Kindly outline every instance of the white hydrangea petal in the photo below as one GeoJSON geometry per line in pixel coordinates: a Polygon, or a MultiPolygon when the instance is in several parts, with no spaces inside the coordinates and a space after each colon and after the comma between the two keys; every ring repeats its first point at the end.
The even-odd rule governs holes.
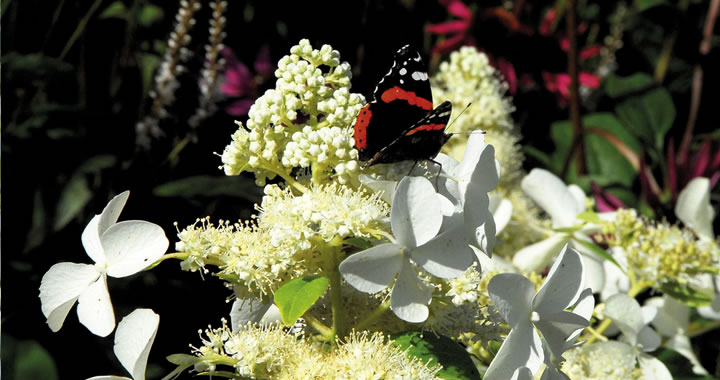
{"type": "Polygon", "coordinates": [[[673,377],[665,365],[661,361],[656,358],[646,354],[641,354],[638,358],[639,365],[643,374],[643,378],[647,379],[660,380],[672,380],[673,377]]]}
{"type": "Polygon", "coordinates": [[[442,173],[438,183],[438,192],[455,203],[459,205],[462,201],[460,191],[457,180],[460,180],[454,174],[459,163],[457,160],[443,153],[439,153],[434,159],[436,161],[442,166],[442,173]]]}
{"type": "Polygon", "coordinates": [[[402,267],[404,259],[402,253],[402,247],[395,244],[388,243],[376,246],[364,251],[356,253],[348,257],[339,265],[339,269],[344,278],[350,285],[359,290],[366,293],[376,293],[388,287],[402,267]]]}
{"type": "Polygon", "coordinates": [[[671,297],[665,296],[663,297],[653,297],[646,300],[644,304],[656,308],[658,311],[651,323],[658,333],[667,337],[671,337],[677,334],[682,334],[688,330],[689,320],[689,307],[671,297]]]}
{"type": "Polygon", "coordinates": [[[679,193],[675,209],[675,213],[680,220],[687,226],[692,229],[700,236],[711,239],[715,239],[713,228],[714,210],[710,203],[710,183],[708,178],[702,177],[697,177],[690,181],[683,190],[679,193]]]}
{"type": "Polygon", "coordinates": [[[503,198],[499,194],[495,193],[491,193],[489,197],[490,202],[489,207],[496,225],[496,233],[499,234],[511,220],[513,208],[512,203],[509,199],[503,198]]]}
{"type": "Polygon", "coordinates": [[[489,366],[483,378],[489,380],[501,380],[510,378],[517,368],[526,367],[534,374],[537,372],[544,359],[544,355],[542,349],[542,342],[538,334],[534,329],[532,324],[528,323],[523,323],[513,328],[502,344],[495,357],[489,366]]]}
{"type": "Polygon", "coordinates": [[[488,288],[488,292],[495,306],[506,321],[512,328],[529,320],[531,309],[532,299],[535,293],[535,287],[527,278],[519,274],[511,273],[500,273],[489,280],[488,288]]]}
{"type": "Polygon", "coordinates": [[[391,309],[395,315],[401,319],[411,323],[420,323],[425,321],[429,314],[429,310],[427,306],[432,298],[432,288],[426,285],[417,277],[415,272],[410,263],[404,260],[403,264],[392,291],[391,296],[391,309]]]}
{"type": "Polygon", "coordinates": [[[105,264],[105,259],[101,242],[101,237],[112,225],[116,223],[122,210],[124,207],[129,196],[129,191],[125,191],[111,199],[100,214],[94,216],[84,230],[81,237],[83,245],[89,257],[98,263],[105,264]]]}
{"type": "Polygon", "coordinates": [[[578,242],[577,240],[592,242],[592,241],[588,236],[576,233],[570,241],[570,247],[580,253],[581,255],[584,271],[585,286],[590,287],[596,293],[600,292],[604,287],[606,276],[604,263],[608,261],[599,256],[584,245],[578,242]]]}
{"type": "Polygon", "coordinates": [[[136,309],[120,321],[118,325],[114,340],[114,351],[116,356],[125,369],[131,374],[134,380],[144,380],[148,357],[158,329],[159,323],[159,315],[155,313],[150,309],[136,309]]]}
{"type": "Polygon", "coordinates": [[[133,380],[133,379],[126,377],[122,376],[104,375],[102,376],[96,376],[86,379],[87,380],[125,380],[125,379],[129,380],[133,380]]]}
{"type": "Polygon", "coordinates": [[[630,339],[632,345],[634,346],[637,341],[637,335],[644,326],[643,318],[641,308],[637,301],[632,297],[623,293],[619,293],[609,298],[605,303],[604,314],[611,319],[624,335],[630,339]]]}
{"type": "Polygon", "coordinates": [[[554,228],[567,227],[573,225],[576,220],[576,216],[583,210],[577,210],[575,201],[569,202],[574,199],[573,195],[563,181],[555,175],[548,171],[543,169],[535,168],[521,181],[521,186],[524,192],[550,216],[552,220],[554,228]]]}
{"type": "Polygon", "coordinates": [[[489,205],[490,201],[487,192],[471,186],[467,190],[466,196],[468,201],[464,203],[463,214],[465,227],[470,244],[479,248],[490,256],[495,244],[495,224],[492,214],[489,209],[489,205]]]}
{"type": "MultiPolygon", "coordinates": [[[[491,145],[484,145],[472,169],[472,170],[467,187],[474,187],[478,191],[487,193],[495,189],[499,182],[499,164],[495,158],[495,148],[491,145]]],[[[474,137],[479,135],[477,134],[471,134],[466,151],[466,154],[469,149],[474,149],[469,147],[474,137]]],[[[463,165],[466,161],[464,159],[461,165],[463,165]]]]}
{"type": "Polygon", "coordinates": [[[645,326],[638,332],[637,339],[637,346],[646,352],[651,352],[657,349],[661,344],[662,340],[659,334],[649,326],[645,326]]]}
{"type": "Polygon", "coordinates": [[[102,236],[102,243],[106,254],[108,267],[107,272],[110,277],[125,277],[136,273],[144,269],[157,260],[163,255],[169,246],[169,242],[161,226],[145,221],[133,220],[118,223],[109,228],[102,236]]]}
{"type": "MultiPolygon", "coordinates": [[[[510,380],[533,380],[533,375],[530,369],[526,367],[521,367],[516,369],[512,376],[510,380]]],[[[544,372],[543,375],[544,377],[544,372]]]]}
{"type": "Polygon", "coordinates": [[[497,242],[496,234],[497,235],[494,219],[493,219],[491,214],[487,219],[483,225],[475,230],[475,240],[472,244],[477,246],[486,256],[491,257],[494,248],[497,242]]]}
{"type": "Polygon", "coordinates": [[[575,303],[583,289],[584,278],[583,273],[583,263],[581,257],[576,251],[566,245],[551,268],[545,281],[537,293],[533,300],[533,309],[542,314],[563,310],[575,303]]]}
{"type": "Polygon", "coordinates": [[[98,336],[104,337],[110,334],[113,330],[115,326],[115,321],[113,308],[108,291],[106,281],[107,277],[103,275],[88,287],[79,297],[77,311],[80,323],[87,327],[89,331],[98,336]]]}
{"type": "Polygon", "coordinates": [[[264,303],[261,300],[253,298],[246,299],[236,298],[231,308],[230,315],[232,331],[237,331],[248,322],[255,322],[264,325],[271,324],[281,320],[280,310],[272,302],[264,303]]]}
{"type": "Polygon", "coordinates": [[[586,202],[587,198],[585,192],[578,186],[574,184],[571,184],[567,186],[569,192],[572,196],[572,200],[574,201],[574,206],[575,210],[579,213],[586,209],[586,202]]]}
{"type": "MultiPolygon", "coordinates": [[[[600,293],[600,300],[606,300],[613,295],[620,293],[625,293],[629,290],[631,285],[630,280],[626,273],[616,265],[609,260],[605,260],[603,263],[603,269],[605,278],[603,283],[603,287],[600,293]]],[[[622,267],[627,267],[627,262],[624,249],[616,247],[610,250],[610,252],[613,257],[622,267]]]]}
{"type": "Polygon", "coordinates": [[[566,343],[568,338],[574,333],[588,326],[590,321],[572,312],[564,311],[560,311],[555,313],[541,315],[539,321],[534,322],[535,327],[541,332],[543,338],[547,343],[548,349],[552,352],[554,357],[558,358],[561,357],[563,352],[568,348],[566,343]]]}
{"type": "Polygon", "coordinates": [[[86,226],[81,236],[81,240],[84,248],[87,254],[95,263],[104,264],[106,263],[105,254],[101,242],[99,230],[99,224],[101,217],[100,215],[95,215],[86,226]]]}
{"type": "Polygon", "coordinates": [[[426,271],[434,276],[441,278],[455,278],[464,274],[467,269],[473,262],[473,253],[464,237],[464,231],[460,228],[456,228],[442,233],[421,246],[410,250],[410,255],[413,261],[420,266],[426,271]]]}
{"type": "Polygon", "coordinates": [[[72,307],[83,292],[94,282],[99,278],[100,274],[93,265],[70,263],[59,263],[52,266],[44,275],[41,281],[40,292],[41,307],[50,328],[53,332],[57,332],[62,326],[67,315],[72,307]]]}
{"type": "Polygon", "coordinates": [[[562,248],[568,243],[569,239],[566,234],[554,234],[548,238],[539,242],[532,244],[521,249],[513,256],[512,263],[521,271],[534,272],[539,271],[546,267],[562,248]]]}
{"type": "MultiPolygon", "coordinates": [[[[575,314],[589,322],[591,319],[594,311],[595,301],[592,290],[589,288],[585,288],[581,294],[572,311],[575,314]]],[[[565,351],[573,347],[583,344],[583,342],[575,343],[576,338],[584,331],[580,329],[570,334],[566,341],[565,351]]]]}
{"type": "Polygon", "coordinates": [[[423,177],[405,177],[399,182],[393,201],[393,206],[391,210],[391,224],[393,233],[399,243],[409,247],[415,247],[425,243],[436,236],[441,227],[443,218],[441,205],[437,201],[437,194],[431,182],[423,177]]]}
{"type": "Polygon", "coordinates": [[[360,175],[359,180],[366,186],[372,190],[376,193],[381,193],[381,199],[391,205],[396,189],[397,185],[397,181],[379,180],[375,180],[365,175],[360,175]]]}

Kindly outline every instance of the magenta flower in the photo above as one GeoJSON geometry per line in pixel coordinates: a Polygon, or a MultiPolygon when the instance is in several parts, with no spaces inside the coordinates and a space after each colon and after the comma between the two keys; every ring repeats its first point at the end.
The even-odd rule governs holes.
{"type": "MultiPolygon", "coordinates": [[[[225,111],[232,116],[237,116],[246,115],[257,97],[257,83],[255,77],[250,71],[248,67],[237,58],[231,49],[225,48],[221,53],[225,60],[224,80],[220,87],[221,93],[234,100],[226,106],[225,111]]],[[[255,61],[254,66],[255,74],[262,80],[270,76],[274,68],[270,60],[269,49],[265,44],[260,50],[255,61]]]]}
{"type": "Polygon", "coordinates": [[[433,49],[432,54],[446,54],[462,46],[468,45],[475,46],[475,40],[471,34],[471,28],[473,20],[473,13],[466,5],[459,0],[440,0],[440,3],[445,6],[449,14],[456,16],[460,20],[455,20],[440,24],[428,25],[425,30],[430,33],[437,34],[448,35],[448,38],[436,44],[433,49]]]}

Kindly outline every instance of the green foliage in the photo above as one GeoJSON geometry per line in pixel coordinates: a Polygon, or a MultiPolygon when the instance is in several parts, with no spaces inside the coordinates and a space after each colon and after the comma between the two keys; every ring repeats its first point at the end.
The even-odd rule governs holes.
{"type": "Polygon", "coordinates": [[[464,379],[482,379],[471,358],[465,348],[458,343],[447,337],[428,332],[422,332],[412,331],[390,336],[394,340],[394,344],[404,350],[407,350],[407,354],[417,358],[430,365],[437,363],[441,364],[444,368],[436,375],[440,378],[457,380],[464,379]]]}
{"type": "Polygon", "coordinates": [[[4,375],[10,378],[17,379],[33,379],[54,380],[58,379],[57,369],[54,361],[50,354],[38,342],[31,340],[26,340],[18,341],[3,333],[2,342],[2,361],[3,365],[2,370],[4,375]]]}
{"type": "Polygon", "coordinates": [[[681,285],[677,283],[666,283],[659,289],[664,293],[682,302],[691,307],[708,306],[713,300],[712,296],[693,289],[685,285],[681,285]]]}
{"type": "Polygon", "coordinates": [[[290,281],[277,290],[274,295],[274,302],[280,310],[282,320],[285,325],[290,326],[294,323],[308,310],[312,307],[315,303],[325,292],[329,286],[329,278],[325,276],[306,276],[290,281]]]}
{"type": "Polygon", "coordinates": [[[658,152],[662,152],[664,144],[665,135],[673,124],[675,119],[676,113],[674,105],[668,91],[662,88],[655,88],[639,96],[633,97],[617,105],[615,110],[624,127],[625,127],[638,139],[648,144],[658,152]]]}
{"type": "Polygon", "coordinates": [[[202,175],[183,178],[159,185],[153,189],[153,195],[161,197],[174,197],[191,198],[200,196],[205,197],[231,196],[256,201],[262,196],[262,189],[255,185],[254,181],[246,177],[236,176],[229,177],[225,176],[219,177],[202,175]]]}

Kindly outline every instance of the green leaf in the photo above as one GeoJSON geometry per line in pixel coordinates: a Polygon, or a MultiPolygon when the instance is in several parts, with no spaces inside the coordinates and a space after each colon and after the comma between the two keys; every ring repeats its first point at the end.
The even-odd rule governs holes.
{"type": "Polygon", "coordinates": [[[92,194],[89,188],[85,177],[81,175],[74,175],[63,189],[57,204],[53,226],[53,231],[59,231],[64,227],[83,210],[92,197],[92,194]]]}
{"type": "Polygon", "coordinates": [[[637,11],[641,12],[651,8],[654,7],[668,4],[669,3],[665,0],[635,0],[634,4],[637,11]]]}
{"type": "Polygon", "coordinates": [[[170,182],[160,185],[153,189],[153,195],[161,197],[175,197],[190,198],[200,196],[207,197],[228,196],[244,198],[245,199],[256,200],[262,197],[262,189],[256,185],[253,180],[242,176],[206,176],[193,176],[170,182]]]}
{"type": "Polygon", "coordinates": [[[325,276],[306,276],[292,280],[277,290],[274,295],[274,302],[280,310],[282,320],[285,325],[290,326],[298,320],[325,292],[329,285],[329,279],[325,276]]]}
{"type": "Polygon", "coordinates": [[[431,365],[439,363],[443,366],[442,370],[438,372],[437,377],[444,379],[481,379],[480,375],[469,354],[460,344],[447,337],[435,334],[431,332],[422,332],[412,331],[390,336],[394,340],[394,344],[404,350],[410,355],[419,359],[424,363],[431,365]]]}
{"type": "Polygon", "coordinates": [[[619,264],[612,256],[612,255],[605,250],[593,243],[587,241],[575,239],[573,237],[573,242],[582,245],[594,253],[603,258],[611,262],[620,269],[625,272],[623,268],[619,264]]]}
{"type": "MultiPolygon", "coordinates": [[[[631,186],[636,173],[630,163],[611,142],[604,137],[593,133],[588,133],[585,137],[585,155],[588,172],[594,174],[602,176],[615,183],[619,183],[625,186],[631,186]]],[[[640,145],[636,139],[629,133],[625,129],[615,116],[609,113],[599,113],[588,115],[582,119],[584,128],[597,128],[608,132],[621,141],[631,150],[637,153],[640,149],[640,145]]]]}
{"type": "Polygon", "coordinates": [[[373,245],[373,244],[370,239],[358,237],[352,237],[354,238],[349,238],[344,240],[343,242],[348,245],[358,248],[361,250],[370,249],[373,245]]]}
{"type": "Polygon", "coordinates": [[[49,352],[36,341],[28,340],[24,340],[18,341],[4,333],[2,340],[2,367],[3,375],[7,375],[8,378],[21,379],[41,379],[54,380],[58,379],[56,364],[49,352]]]}
{"type": "Polygon", "coordinates": [[[710,305],[713,299],[712,296],[693,289],[686,285],[684,286],[677,283],[666,283],[661,286],[659,290],[691,307],[697,307],[710,305]]]}
{"type": "Polygon", "coordinates": [[[140,11],[138,18],[138,23],[143,26],[147,27],[159,21],[164,17],[164,13],[162,9],[158,6],[151,4],[145,4],[140,11]]]}
{"type": "Polygon", "coordinates": [[[616,106],[615,110],[623,125],[637,138],[649,144],[661,153],[663,149],[665,135],[673,124],[676,116],[676,111],[669,92],[663,88],[657,88],[641,96],[631,98],[623,102],[616,106]]]}
{"type": "Polygon", "coordinates": [[[98,17],[101,19],[114,18],[125,19],[127,16],[127,9],[122,1],[115,1],[109,5],[102,11],[98,17]]]}
{"type": "Polygon", "coordinates": [[[23,54],[14,51],[8,53],[2,57],[2,61],[3,70],[7,70],[6,77],[12,77],[20,75],[32,78],[44,77],[48,77],[60,74],[70,73],[74,70],[72,65],[57,58],[45,56],[41,53],[23,54]]]}
{"type": "Polygon", "coordinates": [[[610,75],[605,82],[605,91],[610,97],[615,98],[634,93],[642,92],[652,86],[654,82],[651,76],[645,73],[636,73],[626,77],[621,77],[614,75],[610,75]]]}
{"type": "Polygon", "coordinates": [[[153,84],[155,70],[159,66],[161,62],[161,58],[157,54],[147,53],[138,53],[137,55],[138,63],[141,75],[141,80],[143,91],[143,93],[148,93],[153,84]]]}
{"type": "Polygon", "coordinates": [[[107,155],[99,155],[92,157],[84,162],[76,171],[76,173],[91,174],[96,174],[102,170],[109,168],[115,165],[117,160],[115,156],[106,154],[107,155]]]}
{"type": "Polygon", "coordinates": [[[577,219],[583,220],[591,223],[598,224],[603,224],[604,222],[599,216],[598,214],[592,211],[586,210],[577,215],[577,219]]]}

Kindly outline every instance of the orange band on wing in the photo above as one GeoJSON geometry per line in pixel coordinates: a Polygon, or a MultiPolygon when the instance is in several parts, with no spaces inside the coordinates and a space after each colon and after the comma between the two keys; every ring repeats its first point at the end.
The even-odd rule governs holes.
{"type": "Polygon", "coordinates": [[[417,132],[425,131],[442,130],[445,128],[445,124],[424,124],[426,125],[421,125],[416,127],[405,133],[406,137],[414,134],[417,132]]]}
{"type": "Polygon", "coordinates": [[[367,146],[367,127],[370,122],[372,116],[372,112],[370,110],[370,104],[368,104],[363,108],[362,108],[357,117],[354,127],[354,133],[355,147],[358,149],[365,149],[367,146]]]}
{"type": "Polygon", "coordinates": [[[406,91],[401,88],[397,86],[395,86],[383,92],[381,96],[381,100],[386,103],[389,103],[395,100],[403,100],[407,101],[411,105],[415,105],[420,107],[425,110],[429,111],[432,110],[433,106],[431,101],[424,98],[418,96],[413,92],[406,91]]]}

